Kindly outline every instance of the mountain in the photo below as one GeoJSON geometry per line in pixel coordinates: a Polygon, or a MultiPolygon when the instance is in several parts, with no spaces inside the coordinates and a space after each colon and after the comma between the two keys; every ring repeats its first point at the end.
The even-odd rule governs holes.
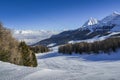
{"type": "MultiPolygon", "coordinates": [[[[70,30],[62,32],[61,33],[50,37],[50,38],[42,40],[35,44],[33,45],[43,45],[47,46],[51,44],[55,44],[51,46],[53,46],[65,44],[69,42],[70,41],[75,41],[82,40],[91,39],[95,37],[99,37],[98,38],[100,37],[109,35],[113,33],[114,32],[119,32],[120,30],[120,13],[116,12],[113,12],[112,14],[106,17],[101,20],[98,20],[94,18],[91,18],[85,22],[85,24],[79,28],[74,30],[70,30]]],[[[118,36],[120,35],[119,33],[114,35],[109,36],[109,37],[118,36]]]]}
{"type": "Polygon", "coordinates": [[[101,20],[101,23],[108,23],[109,21],[113,21],[113,19],[119,16],[120,16],[120,13],[119,13],[115,11],[112,13],[112,14],[106,17],[101,20]]]}
{"type": "Polygon", "coordinates": [[[30,45],[44,39],[49,38],[49,37],[58,33],[60,32],[55,31],[57,32],[53,31],[39,30],[13,30],[13,35],[16,39],[20,41],[24,41],[29,45],[30,45]]]}

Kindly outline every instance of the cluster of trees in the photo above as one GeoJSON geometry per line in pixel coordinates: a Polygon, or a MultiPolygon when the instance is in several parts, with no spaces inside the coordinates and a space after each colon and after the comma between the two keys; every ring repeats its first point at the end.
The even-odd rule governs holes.
{"type": "Polygon", "coordinates": [[[0,24],[0,59],[1,61],[13,63],[18,65],[29,66],[35,67],[37,66],[37,62],[35,54],[33,53],[25,43],[26,42],[18,42],[14,37],[13,39],[12,34],[10,30],[3,27],[1,23],[0,24]]]}
{"type": "Polygon", "coordinates": [[[10,30],[3,27],[1,23],[0,24],[0,60],[5,61],[7,61],[11,59],[9,58],[13,56],[9,55],[12,54],[16,53],[19,51],[17,49],[18,43],[12,36],[10,30]],[[8,54],[8,53],[9,53],[9,54],[8,54]]]}
{"type": "Polygon", "coordinates": [[[38,46],[32,46],[34,47],[31,46],[29,47],[30,49],[31,50],[35,53],[42,53],[50,51],[48,47],[40,45],[38,46]]]}
{"type": "Polygon", "coordinates": [[[37,66],[37,62],[35,54],[32,50],[30,50],[29,46],[23,41],[19,43],[18,48],[19,52],[21,52],[21,55],[23,63],[21,63],[25,66],[34,66],[32,65],[37,66]]]}
{"type": "Polygon", "coordinates": [[[120,48],[120,38],[118,37],[114,38],[109,38],[105,40],[101,41],[96,41],[92,43],[83,42],[72,44],[67,44],[63,46],[60,46],[58,50],[60,54],[61,53],[68,54],[72,54],[74,52],[75,53],[84,54],[82,53],[90,54],[94,54],[92,53],[99,54],[101,52],[108,53],[109,55],[109,52],[114,51],[115,52],[117,48],[120,48]]]}

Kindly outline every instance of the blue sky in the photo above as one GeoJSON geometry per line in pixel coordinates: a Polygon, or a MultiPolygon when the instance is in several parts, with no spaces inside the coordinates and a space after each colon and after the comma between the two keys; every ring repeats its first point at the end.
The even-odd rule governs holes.
{"type": "Polygon", "coordinates": [[[40,29],[49,30],[54,30],[71,29],[75,29],[80,27],[85,21],[91,17],[98,18],[96,19],[101,19],[110,14],[112,14],[113,11],[117,11],[120,12],[120,0],[0,0],[0,20],[7,28],[14,29],[32,29],[36,30],[40,29]]]}

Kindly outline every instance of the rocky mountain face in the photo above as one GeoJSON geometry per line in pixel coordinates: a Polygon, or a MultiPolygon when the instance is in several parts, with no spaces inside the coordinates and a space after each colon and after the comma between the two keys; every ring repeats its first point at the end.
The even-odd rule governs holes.
{"type": "Polygon", "coordinates": [[[70,30],[59,33],[61,34],[55,35],[47,39],[39,41],[38,43],[34,44],[35,45],[43,45],[48,46],[46,45],[52,44],[54,43],[55,45],[53,46],[65,44],[72,40],[73,41],[79,40],[83,40],[93,38],[96,36],[100,37],[103,36],[110,34],[113,32],[120,31],[120,14],[117,12],[115,12],[110,15],[101,20],[98,20],[94,18],[91,18],[85,22],[85,24],[79,28],[74,30],[70,30]]]}
{"type": "Polygon", "coordinates": [[[88,21],[86,21],[82,27],[91,26],[98,23],[99,21],[96,19],[91,17],[88,21]]]}
{"type": "Polygon", "coordinates": [[[12,37],[11,31],[3,27],[1,23],[0,26],[0,60],[6,62],[8,62],[19,65],[26,66],[36,67],[37,66],[37,62],[35,54],[31,51],[30,50],[24,42],[19,43],[17,40],[12,37]]]}

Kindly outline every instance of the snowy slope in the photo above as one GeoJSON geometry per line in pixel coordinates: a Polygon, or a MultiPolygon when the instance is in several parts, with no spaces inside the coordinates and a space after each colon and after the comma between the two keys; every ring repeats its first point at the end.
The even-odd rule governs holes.
{"type": "Polygon", "coordinates": [[[60,32],[55,31],[51,31],[39,30],[14,30],[13,32],[13,36],[20,41],[24,41],[28,44],[32,44],[44,39],[51,37],[51,36],[56,34],[60,32]]]}
{"type": "Polygon", "coordinates": [[[101,20],[101,23],[106,23],[113,20],[115,18],[119,16],[120,16],[120,13],[115,11],[110,15],[101,20]]]}
{"type": "MultiPolygon", "coordinates": [[[[119,34],[120,34],[120,32],[113,32],[108,35],[99,37],[99,35],[96,36],[90,39],[83,40],[79,40],[75,41],[74,40],[67,42],[69,43],[73,43],[86,42],[91,43],[97,41],[101,41],[111,37],[112,36],[119,34]]],[[[120,36],[116,36],[119,37],[120,37],[120,36]]]]}
{"type": "Polygon", "coordinates": [[[108,16],[101,20],[101,23],[98,25],[106,25],[104,26],[116,25],[110,30],[113,32],[120,31],[120,13],[116,12],[113,12],[112,14],[108,16]]]}
{"type": "MultiPolygon", "coordinates": [[[[104,54],[94,55],[74,55],[76,54],[70,55],[66,55],[58,54],[56,51],[56,50],[51,52],[43,54],[37,54],[38,63],[38,67],[34,68],[19,66],[14,65],[9,63],[0,62],[0,80],[119,80],[120,78],[120,50],[117,51],[119,52],[113,53],[113,51],[111,55],[104,54]]],[[[56,47],[55,49],[57,49],[56,47]]]]}

